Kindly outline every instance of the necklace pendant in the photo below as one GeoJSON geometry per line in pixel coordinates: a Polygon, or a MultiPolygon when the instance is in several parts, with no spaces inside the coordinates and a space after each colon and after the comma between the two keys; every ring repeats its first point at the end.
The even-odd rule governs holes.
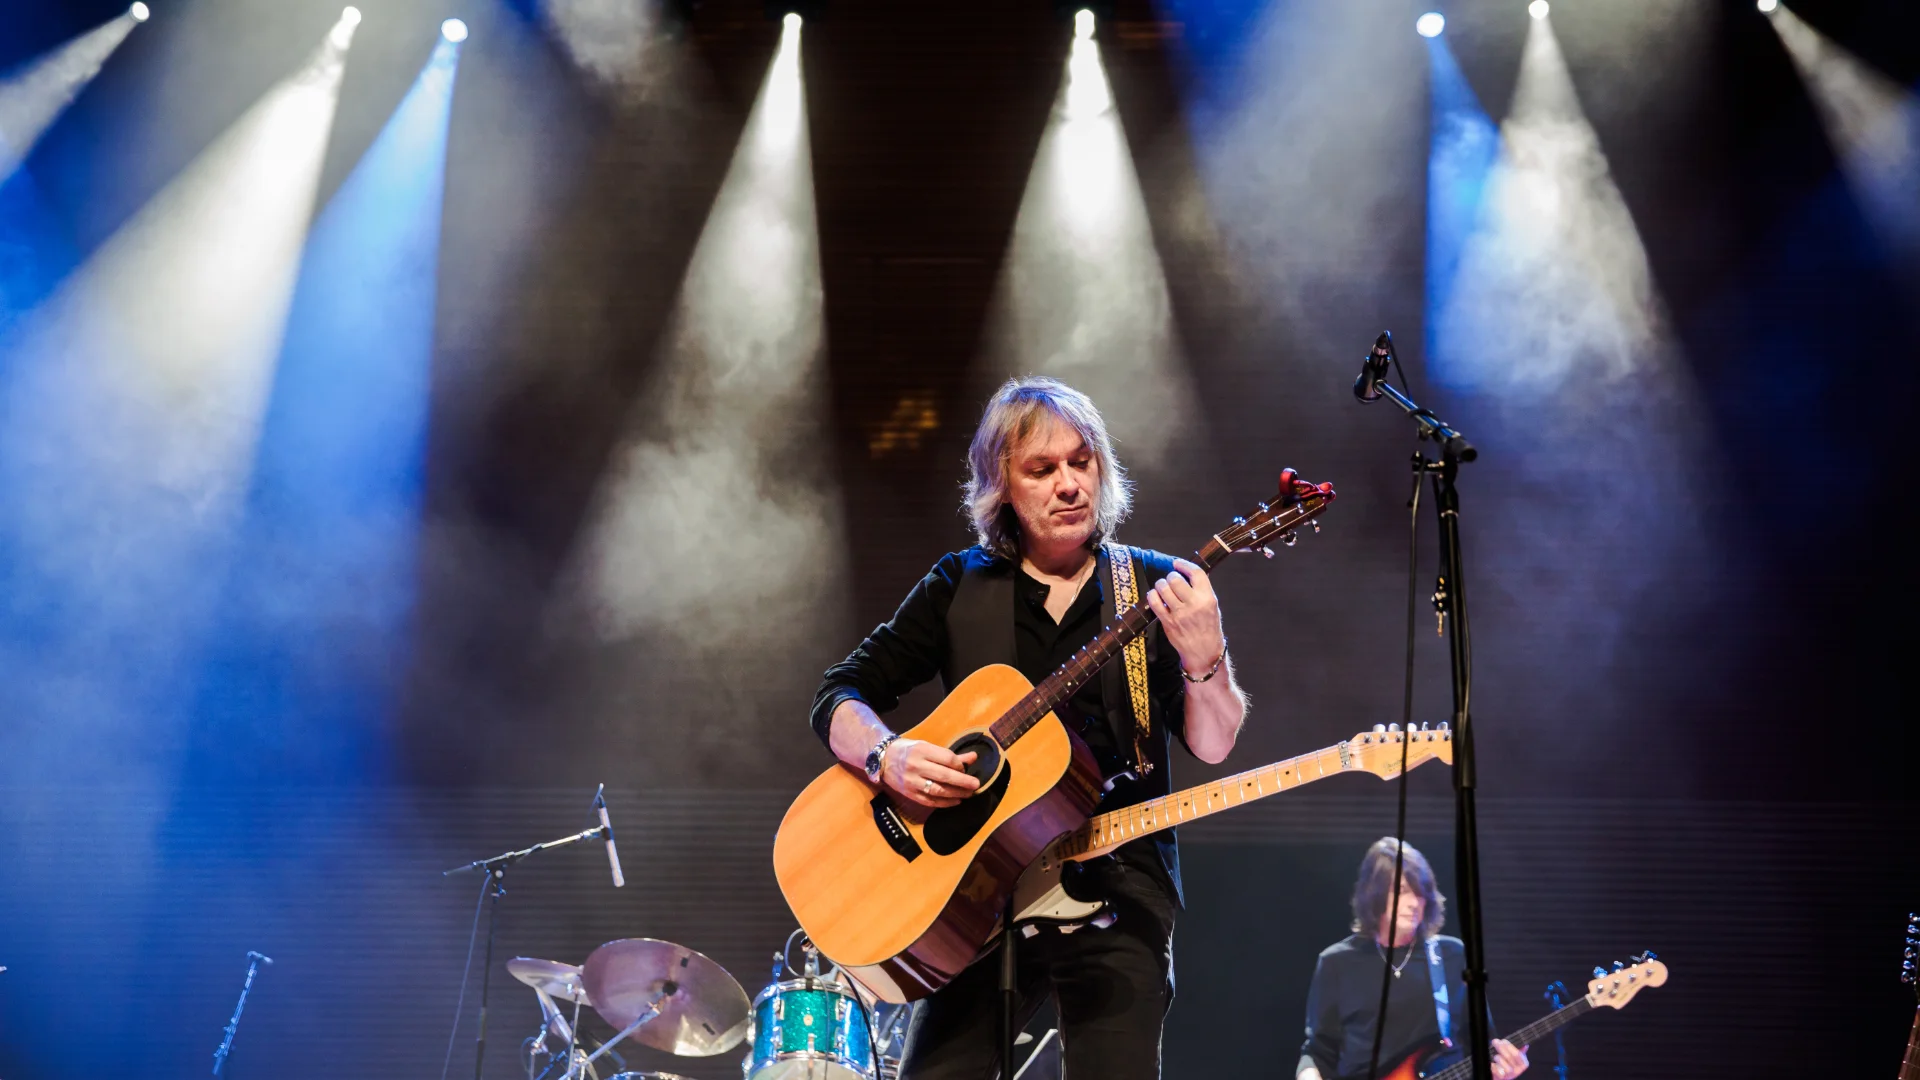
{"type": "Polygon", "coordinates": [[[1402,975],[1402,968],[1397,967],[1392,969],[1393,977],[1397,979],[1402,975]]]}

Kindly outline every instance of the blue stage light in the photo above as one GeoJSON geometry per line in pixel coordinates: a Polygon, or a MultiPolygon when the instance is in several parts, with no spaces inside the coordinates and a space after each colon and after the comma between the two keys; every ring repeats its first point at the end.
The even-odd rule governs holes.
{"type": "Polygon", "coordinates": [[[1428,38],[1436,38],[1445,30],[1445,16],[1438,12],[1427,12],[1419,17],[1416,22],[1416,31],[1422,36],[1428,38]]]}

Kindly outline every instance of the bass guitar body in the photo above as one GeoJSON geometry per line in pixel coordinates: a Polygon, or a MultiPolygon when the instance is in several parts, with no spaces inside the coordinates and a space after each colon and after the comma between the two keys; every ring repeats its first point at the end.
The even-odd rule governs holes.
{"type": "Polygon", "coordinates": [[[1100,796],[1100,771],[1091,751],[1050,712],[1008,747],[995,741],[988,728],[1031,692],[1033,685],[1011,666],[991,665],[970,675],[922,722],[904,736],[980,755],[971,771],[983,782],[980,790],[956,807],[930,811],[870,783],[859,770],[838,764],[812,782],[787,811],[774,843],[774,869],[785,898],[820,951],[886,1001],[903,1002],[926,997],[963,971],[993,937],[1015,881],[1050,842],[1087,821],[1100,796]]]}

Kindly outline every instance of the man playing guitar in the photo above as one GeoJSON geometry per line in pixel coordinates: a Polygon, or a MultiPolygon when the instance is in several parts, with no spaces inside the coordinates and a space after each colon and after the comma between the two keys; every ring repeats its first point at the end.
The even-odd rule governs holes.
{"type": "MultiPolygon", "coordinates": [[[[1378,1021],[1383,965],[1392,967],[1385,1032],[1381,1040],[1378,1075],[1384,1078],[1415,1048],[1441,1037],[1441,1008],[1448,1010],[1448,1027],[1456,1034],[1465,1030],[1464,950],[1459,938],[1437,935],[1445,920],[1445,897],[1439,892],[1428,860],[1411,845],[1405,845],[1397,903],[1388,904],[1393,888],[1396,841],[1388,836],[1374,843],[1363,858],[1352,900],[1354,934],[1321,952],[1309,991],[1306,1037],[1294,1080],[1366,1080],[1378,1021]],[[1435,983],[1447,986],[1446,1005],[1441,1006],[1435,983]],[[1436,958],[1442,975],[1436,980],[1430,969],[1436,958]]],[[[1526,1050],[1502,1039],[1491,1040],[1493,1080],[1513,1080],[1528,1069],[1526,1050]]]]}
{"type": "MultiPolygon", "coordinates": [[[[890,622],[875,629],[848,658],[827,671],[815,699],[811,723],[836,756],[904,799],[928,808],[953,807],[979,786],[964,770],[974,759],[937,744],[896,737],[880,718],[909,690],[939,675],[947,688],[990,663],[1009,663],[1036,684],[1061,666],[1115,616],[1116,596],[1134,583],[1158,619],[1145,638],[1146,670],[1129,675],[1118,660],[1080,688],[1059,716],[1093,751],[1110,785],[1099,807],[1106,811],[1169,793],[1169,738],[1177,736],[1198,759],[1217,764],[1233,749],[1247,704],[1228,661],[1217,600],[1205,571],[1186,560],[1106,542],[1131,507],[1128,484],[1100,415],[1088,397],[1050,378],[1024,378],[1007,382],[992,396],[971,444],[965,506],[979,538],[978,546],[943,557],[905,599],[890,622]],[[1146,701],[1148,717],[1136,716],[1135,700],[1146,701]]],[[[1050,994],[1058,1009],[1067,1074],[1105,1080],[1159,1077],[1161,1029],[1173,992],[1171,936],[1180,893],[1177,847],[1170,829],[1134,841],[1086,867],[1082,887],[1106,896],[1119,916],[1115,926],[1024,937],[1017,952],[1021,1013],[1027,1016],[1050,994]]],[[[925,1001],[914,1018],[901,1072],[909,1080],[980,1079],[997,1071],[998,962],[978,962],[925,1001]]]]}

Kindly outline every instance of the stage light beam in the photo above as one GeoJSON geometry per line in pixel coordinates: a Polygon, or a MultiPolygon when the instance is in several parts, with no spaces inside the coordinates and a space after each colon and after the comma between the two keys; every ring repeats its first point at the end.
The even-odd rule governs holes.
{"type": "Polygon", "coordinates": [[[29,733],[18,762],[60,762],[63,776],[88,776],[100,768],[124,781],[168,780],[190,718],[183,679],[200,644],[215,580],[241,506],[337,101],[344,52],[328,40],[303,67],[275,86],[114,234],[49,298],[16,324],[0,371],[0,504],[0,549],[8,553],[17,610],[47,613],[26,639],[0,639],[0,679],[14,690],[12,713],[29,733]],[[100,641],[136,641],[107,658],[100,641]]]}
{"type": "Polygon", "coordinates": [[[100,70],[143,17],[131,9],[23,67],[0,78],[0,181],[5,181],[26,158],[42,136],[100,70]]]}
{"type": "Polygon", "coordinates": [[[1543,20],[1547,18],[1550,12],[1550,6],[1547,0],[1532,0],[1527,10],[1533,20],[1543,20]]]}
{"type": "Polygon", "coordinates": [[[129,8],[128,14],[135,22],[146,22],[150,16],[150,10],[146,4],[137,0],[129,8]]]}
{"type": "Polygon", "coordinates": [[[1075,40],[1080,41],[1089,41],[1093,39],[1096,27],[1096,18],[1094,13],[1086,8],[1077,11],[1074,18],[1075,32],[1075,40]]]}
{"type": "Polygon", "coordinates": [[[1770,14],[1776,11],[1779,6],[1778,0],[1756,0],[1756,6],[1758,11],[1764,14],[1770,14]]]}
{"type": "Polygon", "coordinates": [[[1894,81],[1799,18],[1790,7],[1781,6],[1768,19],[1799,72],[1841,166],[1841,171],[1869,224],[1916,281],[1920,281],[1920,135],[1920,94],[1894,81]]]}
{"type": "Polygon", "coordinates": [[[441,29],[442,35],[447,41],[456,44],[464,42],[469,36],[468,25],[458,18],[451,18],[443,22],[441,29]]]}
{"type": "Polygon", "coordinates": [[[986,350],[977,377],[979,398],[1010,374],[1048,374],[1065,380],[1098,400],[1145,491],[1158,489],[1146,480],[1171,462],[1173,445],[1198,416],[1197,400],[1175,330],[1170,294],[1122,120],[1116,108],[1089,12],[1080,13],[1055,107],[1037,149],[993,301],[986,350]]]}
{"type": "Polygon", "coordinates": [[[1428,12],[1421,15],[1416,22],[1416,30],[1419,35],[1429,39],[1438,37],[1445,30],[1445,16],[1438,12],[1428,12]]]}

